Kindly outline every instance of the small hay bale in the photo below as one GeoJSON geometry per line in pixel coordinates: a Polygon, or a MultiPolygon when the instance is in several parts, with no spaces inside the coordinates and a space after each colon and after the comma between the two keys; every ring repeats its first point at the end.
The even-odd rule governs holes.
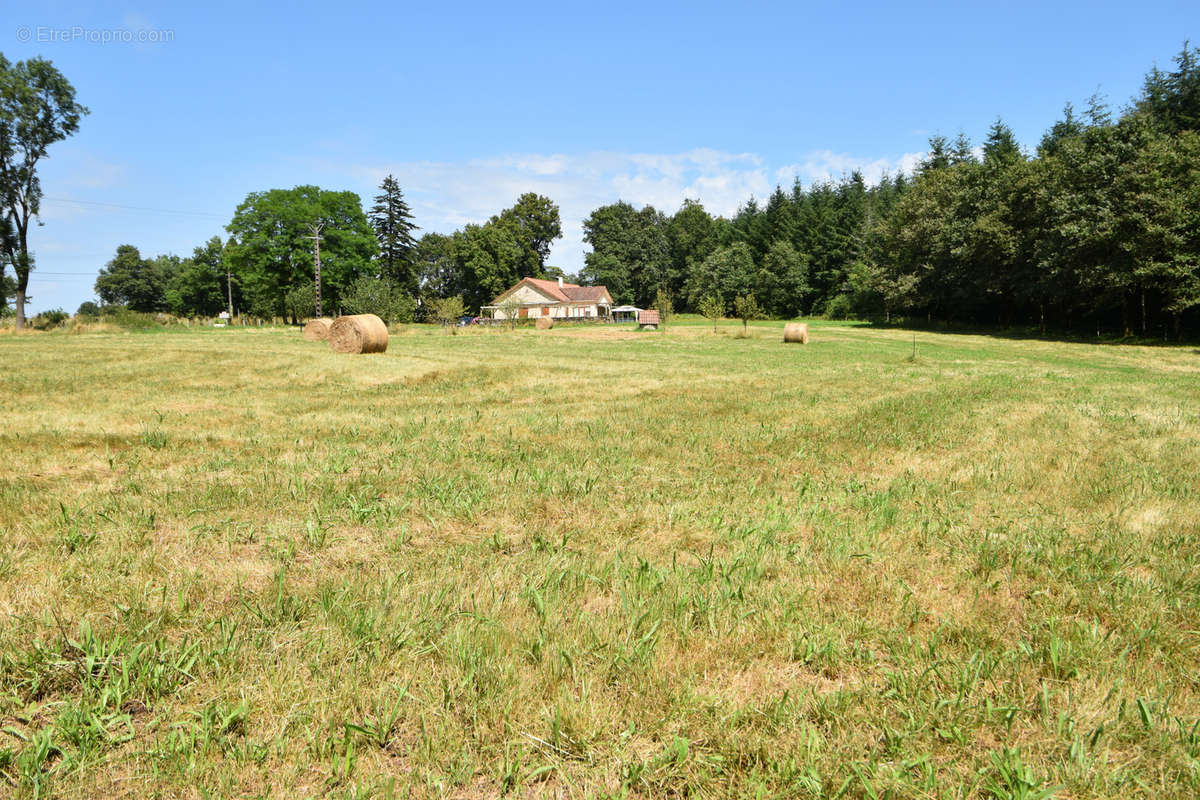
{"type": "Polygon", "coordinates": [[[547,330],[552,329],[555,323],[553,318],[549,317],[537,317],[535,324],[535,328],[538,330],[547,330]]]}
{"type": "Polygon", "coordinates": [[[328,338],[333,352],[356,354],[382,353],[386,351],[389,337],[387,327],[379,317],[373,314],[360,314],[337,317],[331,325],[328,338]]]}
{"type": "Polygon", "coordinates": [[[786,323],[784,331],[784,343],[794,343],[807,344],[809,340],[808,326],[804,323],[786,323]]]}
{"type": "Polygon", "coordinates": [[[310,341],[324,341],[329,338],[330,330],[333,320],[329,318],[322,317],[308,321],[303,328],[303,339],[310,341]]]}

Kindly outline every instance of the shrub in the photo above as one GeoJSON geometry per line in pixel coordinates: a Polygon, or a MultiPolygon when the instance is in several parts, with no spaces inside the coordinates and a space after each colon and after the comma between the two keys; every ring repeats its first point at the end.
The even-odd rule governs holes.
{"type": "Polygon", "coordinates": [[[753,295],[737,296],[734,302],[734,316],[743,322],[743,339],[746,334],[749,321],[765,318],[763,310],[761,309],[753,295]]]}
{"type": "Polygon", "coordinates": [[[432,300],[429,305],[429,313],[430,321],[446,326],[452,324],[465,313],[465,305],[462,298],[457,296],[432,300]]]}
{"type": "Polygon", "coordinates": [[[98,317],[102,314],[101,308],[97,303],[90,301],[84,301],[79,307],[76,313],[77,316],[98,317]]]}
{"type": "Polygon", "coordinates": [[[660,288],[657,292],[655,297],[654,308],[659,311],[660,317],[660,327],[664,329],[669,319],[674,313],[674,308],[672,296],[667,290],[660,288]]]}
{"type": "Polygon", "coordinates": [[[109,306],[104,309],[104,320],[119,327],[131,330],[141,330],[159,327],[154,314],[150,313],[133,311],[123,306],[109,306]]]}
{"type": "Polygon", "coordinates": [[[365,276],[357,279],[343,292],[341,302],[343,310],[348,314],[374,314],[389,324],[396,323],[409,323],[414,320],[415,302],[413,298],[386,279],[365,276]]]}
{"type": "Polygon", "coordinates": [[[854,306],[852,298],[845,294],[837,294],[829,299],[826,304],[824,312],[824,316],[829,319],[838,320],[849,319],[853,317],[854,306]]]}
{"type": "Polygon", "coordinates": [[[41,312],[35,316],[31,321],[32,327],[38,330],[47,330],[61,326],[71,316],[60,308],[41,312]]]}
{"type": "Polygon", "coordinates": [[[315,316],[315,286],[309,282],[291,289],[286,293],[284,298],[285,312],[296,320],[309,318],[315,316]]]}
{"type": "Polygon", "coordinates": [[[713,323],[715,333],[717,329],[717,323],[724,315],[726,308],[725,303],[719,292],[708,295],[701,299],[698,305],[698,310],[701,315],[713,323]]]}

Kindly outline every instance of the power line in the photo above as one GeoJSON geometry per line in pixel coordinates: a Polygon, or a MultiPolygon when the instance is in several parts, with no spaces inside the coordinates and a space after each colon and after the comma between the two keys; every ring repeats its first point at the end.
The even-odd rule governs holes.
{"type": "Polygon", "coordinates": [[[124,210],[164,214],[207,217],[224,219],[226,215],[203,212],[133,206],[111,203],[44,196],[42,200],[64,203],[103,207],[124,210]]]}

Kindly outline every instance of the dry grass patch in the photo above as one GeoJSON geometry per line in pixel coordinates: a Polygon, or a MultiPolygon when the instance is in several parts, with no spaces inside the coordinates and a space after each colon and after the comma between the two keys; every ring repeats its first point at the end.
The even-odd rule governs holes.
{"type": "Polygon", "coordinates": [[[344,359],[288,330],[238,330],[4,337],[7,390],[0,397],[7,471],[0,475],[0,718],[0,796],[490,796],[1017,797],[1056,787],[1062,797],[1194,796],[1200,789],[1199,552],[1194,533],[1200,522],[1200,419],[1194,407],[1194,354],[1184,349],[1099,347],[919,333],[919,361],[910,363],[911,333],[815,323],[811,346],[784,352],[778,325],[759,325],[750,339],[711,335],[711,327],[672,324],[662,333],[563,324],[552,331],[398,328],[386,354],[344,359]]]}

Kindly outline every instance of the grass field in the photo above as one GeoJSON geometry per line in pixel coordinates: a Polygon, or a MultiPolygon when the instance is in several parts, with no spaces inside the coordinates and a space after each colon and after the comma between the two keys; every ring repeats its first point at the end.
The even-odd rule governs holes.
{"type": "Polygon", "coordinates": [[[446,334],[419,325],[395,334],[385,356],[343,357],[281,329],[0,336],[0,796],[29,797],[964,797],[1196,797],[1200,791],[1200,354],[1193,348],[1118,347],[920,333],[915,361],[911,332],[823,323],[808,347],[781,345],[779,324],[753,325],[748,340],[732,325],[676,325],[659,334],[597,328],[446,334]]]}

